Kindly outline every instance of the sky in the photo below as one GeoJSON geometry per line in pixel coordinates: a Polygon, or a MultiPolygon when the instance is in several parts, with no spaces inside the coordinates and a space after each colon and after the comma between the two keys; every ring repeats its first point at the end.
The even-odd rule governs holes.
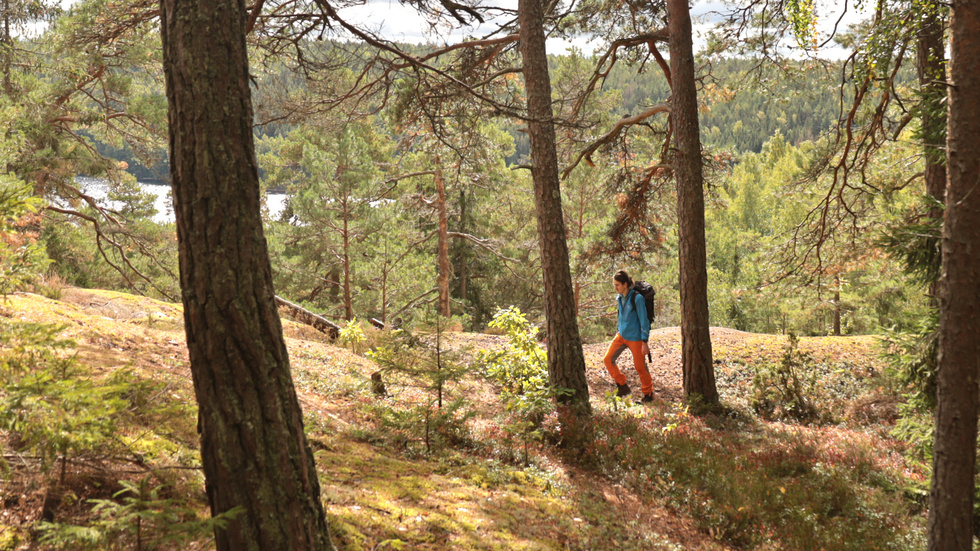
{"type": "MultiPolygon", "coordinates": [[[[413,8],[401,4],[396,0],[368,0],[365,4],[341,10],[341,15],[352,23],[362,25],[394,41],[409,43],[423,43],[456,42],[468,36],[481,36],[482,31],[492,29],[490,25],[455,30],[437,36],[428,31],[427,26],[413,8]]],[[[868,16],[847,2],[842,3],[834,0],[818,0],[816,8],[818,15],[818,29],[821,43],[828,36],[846,5],[847,12],[841,24],[840,30],[868,16]]],[[[694,21],[695,49],[704,46],[706,34],[720,18],[718,14],[725,11],[727,5],[717,0],[696,3],[692,6],[692,17],[694,21]]],[[[571,41],[551,39],[548,45],[550,53],[566,53],[572,46],[588,54],[601,45],[585,35],[571,41]]],[[[846,54],[839,48],[828,45],[821,50],[821,57],[838,58],[846,54]]],[[[496,0],[485,4],[516,8],[517,0],[496,0]]]]}
{"type": "MultiPolygon", "coordinates": [[[[430,43],[455,43],[469,36],[480,36],[493,28],[491,24],[484,25],[482,29],[478,27],[454,29],[450,32],[443,29],[440,35],[433,34],[421,16],[410,6],[403,5],[396,0],[364,0],[363,4],[339,10],[341,15],[349,22],[363,27],[396,42],[419,44],[430,43]]],[[[839,28],[844,29],[849,25],[866,18],[868,14],[854,7],[851,0],[816,0],[818,18],[818,31],[821,35],[820,43],[828,36],[845,7],[847,12],[839,28]]],[[[694,22],[695,51],[704,46],[706,34],[720,18],[719,13],[726,11],[726,3],[722,0],[695,1],[691,11],[694,22]]],[[[570,41],[557,39],[548,40],[549,53],[565,53],[573,46],[587,55],[602,45],[588,36],[582,36],[570,41]]],[[[518,0],[481,0],[484,6],[500,6],[516,10],[518,0]]],[[[821,49],[820,56],[827,58],[839,58],[847,55],[839,48],[829,45],[821,49]]],[[[45,28],[45,24],[31,24],[24,30],[29,36],[38,34],[45,28]]],[[[61,0],[63,7],[69,7],[76,0],[61,0]]]]}

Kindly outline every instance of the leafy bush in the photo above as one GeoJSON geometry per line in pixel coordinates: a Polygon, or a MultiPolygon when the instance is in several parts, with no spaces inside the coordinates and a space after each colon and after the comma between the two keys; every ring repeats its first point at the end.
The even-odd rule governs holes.
{"type": "Polygon", "coordinates": [[[346,324],[346,326],[339,331],[338,342],[345,346],[350,346],[352,352],[357,355],[359,345],[365,341],[365,335],[359,322],[354,318],[346,324]]]}
{"type": "Polygon", "coordinates": [[[482,350],[477,353],[477,364],[487,378],[500,386],[505,411],[511,415],[501,426],[504,437],[518,441],[524,447],[524,462],[528,462],[528,446],[531,440],[539,440],[544,436],[541,426],[546,417],[555,412],[554,397],[569,391],[552,387],[549,382],[546,351],[537,343],[536,337],[538,330],[516,306],[498,312],[489,324],[491,328],[503,331],[508,336],[508,344],[500,350],[482,350]]]}
{"type": "Polygon", "coordinates": [[[489,324],[491,328],[502,330],[508,336],[508,343],[503,349],[490,351],[482,350],[477,353],[477,364],[482,370],[486,377],[502,387],[502,397],[506,410],[520,413],[522,417],[539,422],[553,408],[551,399],[555,394],[549,383],[547,368],[547,353],[536,341],[538,329],[530,323],[517,307],[512,306],[497,313],[489,324]]]}

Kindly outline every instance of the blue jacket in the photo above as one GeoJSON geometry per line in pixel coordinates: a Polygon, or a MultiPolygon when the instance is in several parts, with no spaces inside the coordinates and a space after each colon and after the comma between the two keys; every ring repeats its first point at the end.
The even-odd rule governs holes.
{"type": "Polygon", "coordinates": [[[618,312],[618,331],[624,340],[631,341],[648,341],[650,326],[646,310],[645,299],[631,288],[625,296],[617,294],[618,312]]]}

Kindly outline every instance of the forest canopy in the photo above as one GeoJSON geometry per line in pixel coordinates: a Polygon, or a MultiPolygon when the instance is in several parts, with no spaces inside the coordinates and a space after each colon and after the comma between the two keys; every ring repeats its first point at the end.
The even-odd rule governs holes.
{"type": "MultiPolygon", "coordinates": [[[[440,129],[459,140],[436,137],[395,97],[369,115],[352,119],[344,110],[324,111],[322,84],[275,58],[262,58],[253,68],[257,143],[263,185],[271,193],[287,195],[285,210],[267,222],[277,286],[285,296],[334,318],[373,317],[396,323],[407,321],[419,305],[432,303],[435,279],[433,228],[437,225],[432,174],[438,159],[446,181],[444,209],[450,223],[453,311],[476,329],[484,326],[499,306],[515,305],[532,314],[541,307],[541,292],[536,287],[537,254],[527,220],[529,184],[519,167],[528,162],[528,141],[519,121],[503,116],[467,122],[462,118],[439,118],[440,129]]],[[[780,256],[799,219],[820,191],[821,181],[806,176],[847,100],[836,81],[841,64],[822,61],[787,61],[781,66],[761,66],[752,59],[702,59],[699,68],[703,143],[710,162],[708,209],[712,323],[746,330],[832,334],[838,317],[842,333],[869,333],[885,328],[907,326],[922,301],[895,261],[884,253],[846,261],[831,275],[801,278],[783,269],[780,256]]],[[[670,239],[673,234],[672,191],[660,188],[648,202],[649,217],[626,235],[620,253],[609,249],[618,206],[629,197],[630,170],[650,162],[642,132],[631,132],[602,148],[594,166],[575,169],[564,184],[573,270],[579,293],[580,317],[587,334],[598,338],[610,328],[605,275],[626,266],[663,288],[658,323],[677,324],[676,261],[670,239]]],[[[71,284],[125,287],[133,283],[151,293],[175,296],[166,275],[176,271],[165,241],[151,237],[145,246],[163,250],[159,254],[78,262],[93,255],[85,225],[52,224],[44,234],[55,273],[71,284]],[[130,264],[147,278],[119,273],[112,267],[130,264]]],[[[148,134],[105,133],[89,123],[74,134],[111,168],[78,172],[120,183],[165,179],[168,169],[165,149],[148,134]]],[[[594,120],[612,122],[669,98],[667,83],[650,68],[640,72],[622,63],[614,66],[588,104],[594,120]]],[[[595,59],[576,53],[549,56],[557,94],[586,80],[595,59]]],[[[162,85],[152,74],[128,71],[123,79],[146,84],[120,91],[118,101],[146,103],[162,96],[162,85]]],[[[893,217],[915,199],[912,190],[898,190],[877,201],[874,225],[893,217]]],[[[314,40],[303,47],[326,59],[343,54],[349,78],[356,78],[349,44],[314,40]]],[[[569,162],[594,130],[569,128],[562,141],[569,162]]],[[[399,45],[413,55],[424,56],[433,47],[399,45]]],[[[123,202],[139,189],[111,196],[123,202]]],[[[159,124],[146,122],[142,127],[159,132],[159,124]]]]}

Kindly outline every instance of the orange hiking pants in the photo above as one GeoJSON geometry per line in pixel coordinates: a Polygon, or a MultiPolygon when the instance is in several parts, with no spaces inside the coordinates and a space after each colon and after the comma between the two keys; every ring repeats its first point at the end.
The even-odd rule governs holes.
{"type": "Polygon", "coordinates": [[[610,345],[608,350],[604,358],[604,363],[609,373],[617,384],[626,384],[626,377],[618,368],[616,363],[622,352],[628,348],[632,354],[635,368],[639,375],[641,383],[641,390],[644,395],[651,394],[653,390],[652,378],[646,366],[644,357],[642,351],[643,341],[626,341],[618,332],[610,345]]]}

